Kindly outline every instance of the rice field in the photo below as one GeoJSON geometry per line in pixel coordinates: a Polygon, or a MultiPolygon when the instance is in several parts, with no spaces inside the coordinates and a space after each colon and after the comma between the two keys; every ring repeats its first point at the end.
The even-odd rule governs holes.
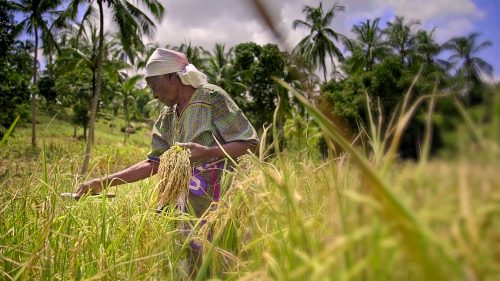
{"type": "MultiPolygon", "coordinates": [[[[1,149],[0,186],[0,280],[180,280],[179,268],[186,257],[186,250],[192,239],[203,244],[203,263],[193,280],[498,280],[500,273],[500,184],[499,115],[483,126],[471,126],[464,123],[463,138],[457,138],[459,151],[448,157],[423,158],[417,162],[399,160],[390,148],[397,139],[397,134],[386,143],[378,141],[375,134],[369,135],[372,149],[367,151],[351,145],[336,134],[334,126],[312,107],[308,110],[317,121],[324,135],[338,145],[336,154],[326,159],[313,158],[307,149],[291,151],[274,144],[262,143],[258,153],[242,158],[235,171],[225,173],[223,185],[223,195],[217,209],[205,215],[206,224],[200,224],[186,240],[178,231],[179,224],[192,218],[172,212],[158,215],[154,212],[157,196],[155,178],[109,189],[116,198],[90,197],[77,201],[59,196],[61,192],[72,192],[83,179],[75,176],[83,159],[84,143],[71,138],[72,127],[64,121],[42,117],[41,145],[39,151],[30,150],[30,129],[20,127],[1,149]],[[377,154],[375,148],[382,146],[389,148],[377,154]],[[278,153],[268,154],[270,146],[278,153]]],[[[122,145],[122,135],[118,132],[111,133],[104,122],[97,126],[96,144],[90,177],[113,172],[144,158],[149,148],[149,140],[146,130],[131,136],[128,146],[122,145]]]]}

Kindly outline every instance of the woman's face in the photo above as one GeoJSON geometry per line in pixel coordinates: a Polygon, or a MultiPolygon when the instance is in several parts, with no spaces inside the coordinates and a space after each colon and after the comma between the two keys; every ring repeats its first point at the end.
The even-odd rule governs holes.
{"type": "Polygon", "coordinates": [[[161,102],[168,106],[172,106],[177,103],[177,99],[178,85],[176,80],[175,73],[170,73],[170,74],[148,77],[146,79],[147,84],[152,90],[154,98],[156,98],[161,102]]]}

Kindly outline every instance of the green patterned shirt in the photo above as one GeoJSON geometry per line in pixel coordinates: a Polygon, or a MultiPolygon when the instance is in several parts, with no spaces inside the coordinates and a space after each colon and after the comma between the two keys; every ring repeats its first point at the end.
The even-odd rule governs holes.
{"type": "MultiPolygon", "coordinates": [[[[152,134],[152,150],[147,156],[148,160],[158,162],[161,155],[177,142],[183,143],[192,142],[210,147],[218,145],[215,139],[222,144],[235,141],[245,141],[257,145],[258,139],[256,131],[242,112],[226,92],[219,87],[209,84],[205,84],[197,89],[182,113],[177,117],[176,107],[164,107],[153,127],[152,134]]],[[[203,162],[193,162],[193,174],[190,181],[190,191],[188,197],[188,204],[198,217],[206,210],[212,201],[217,201],[219,197],[219,183],[223,168],[219,159],[209,159],[203,162]]]]}

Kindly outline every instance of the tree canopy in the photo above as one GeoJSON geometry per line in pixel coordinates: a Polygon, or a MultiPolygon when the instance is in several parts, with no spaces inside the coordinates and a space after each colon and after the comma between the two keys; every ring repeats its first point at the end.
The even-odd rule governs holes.
{"type": "MultiPolygon", "coordinates": [[[[278,45],[246,42],[231,46],[219,41],[211,48],[202,47],[187,41],[178,45],[169,44],[165,47],[184,52],[191,63],[206,74],[210,82],[218,85],[227,91],[259,130],[275,121],[279,130],[286,130],[288,135],[299,136],[305,131],[293,127],[300,126],[312,120],[285,89],[277,85],[273,77],[284,80],[300,91],[306,98],[345,126],[346,130],[359,134],[370,121],[368,111],[380,115],[386,125],[400,108],[407,91],[413,83],[409,103],[435,91],[455,96],[470,107],[486,101],[483,77],[493,74],[493,67],[481,57],[481,51],[493,44],[488,40],[480,40],[480,33],[474,33],[453,38],[441,45],[435,39],[435,28],[426,31],[419,21],[398,16],[383,24],[379,18],[365,19],[352,26],[352,38],[338,33],[334,25],[335,16],[346,8],[337,2],[329,7],[320,2],[318,6],[303,6],[303,18],[293,21],[292,29],[304,28],[308,34],[299,41],[291,53],[284,52],[278,45]],[[449,59],[443,59],[443,50],[449,51],[449,59]],[[273,114],[279,108],[275,119],[273,114]]],[[[140,1],[147,9],[143,11],[129,1],[69,1],[65,10],[51,12],[61,3],[54,0],[37,2],[20,0],[9,5],[1,0],[0,48],[2,62],[0,75],[2,79],[2,108],[9,108],[1,113],[1,124],[4,129],[19,113],[26,118],[27,101],[32,91],[47,102],[71,109],[73,123],[84,128],[84,136],[89,136],[86,155],[90,155],[94,124],[99,112],[111,111],[110,117],[123,114],[127,128],[131,116],[137,118],[154,118],[151,109],[158,109],[159,103],[153,100],[138,74],[142,71],[151,53],[160,45],[154,41],[144,46],[145,37],[152,35],[156,25],[164,16],[164,6],[158,1],[140,1]],[[47,60],[46,70],[36,84],[39,63],[34,51],[39,38],[47,60]],[[116,32],[106,33],[103,29],[103,5],[109,5],[116,32]],[[32,34],[33,41],[18,42],[15,36],[20,28],[32,34]],[[14,23],[10,7],[15,7],[26,15],[19,24],[14,23]],[[82,23],[74,24],[78,11],[83,14],[82,23]],[[43,8],[38,14],[33,12],[37,5],[43,8]]],[[[424,109],[415,111],[416,118],[409,125],[402,149],[408,156],[417,156],[421,140],[423,124],[419,118],[424,109]]],[[[457,114],[445,97],[437,102],[436,113],[451,117],[457,114]]],[[[445,131],[453,127],[451,120],[439,124],[445,131]]]]}

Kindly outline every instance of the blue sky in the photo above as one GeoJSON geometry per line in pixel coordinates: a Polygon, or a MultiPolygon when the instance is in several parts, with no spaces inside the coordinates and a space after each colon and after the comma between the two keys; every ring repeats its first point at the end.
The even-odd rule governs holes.
{"type": "Polygon", "coordinates": [[[482,57],[491,64],[493,65],[495,74],[496,81],[500,81],[500,58],[499,60],[500,52],[500,1],[496,0],[476,0],[475,2],[481,10],[485,12],[485,17],[474,22],[475,31],[476,30],[482,34],[482,38],[492,41],[493,46],[484,50],[481,54],[482,57]]]}
{"type": "MultiPolygon", "coordinates": [[[[500,51],[500,0],[342,0],[323,0],[324,9],[331,7],[336,2],[343,4],[347,9],[336,16],[332,26],[336,31],[349,36],[353,25],[370,18],[382,17],[381,27],[385,27],[386,22],[398,14],[408,19],[416,19],[422,22],[421,28],[429,30],[436,26],[436,38],[439,43],[443,43],[453,37],[460,36],[465,36],[472,32],[477,32],[481,33],[480,41],[488,40],[492,41],[493,46],[482,51],[479,56],[494,66],[494,79],[500,82],[500,62],[498,55],[500,51]]],[[[178,44],[189,41],[194,45],[202,46],[208,50],[212,50],[216,42],[223,42],[229,47],[242,42],[254,41],[260,44],[271,43],[276,43],[275,39],[253,10],[248,0],[161,0],[165,6],[166,12],[165,19],[157,25],[157,31],[154,37],[145,39],[146,42],[156,42],[161,46],[178,44]]],[[[320,0],[288,0],[284,1],[268,0],[265,2],[273,12],[279,26],[286,34],[287,42],[283,48],[288,49],[296,45],[306,34],[306,30],[302,29],[292,30],[291,25],[294,19],[303,19],[302,9],[304,5],[317,6],[320,0]]],[[[109,14],[104,22],[108,30],[113,28],[109,14]]]]}
{"type": "MultiPolygon", "coordinates": [[[[405,7],[404,1],[400,1],[403,5],[395,8],[388,4],[382,11],[384,12],[378,15],[382,18],[381,22],[386,22],[394,18],[397,13],[396,10],[403,12],[407,19],[414,18],[419,19],[422,23],[421,27],[427,30],[431,30],[436,26],[437,39],[439,43],[443,43],[453,37],[458,36],[466,36],[472,32],[480,32],[479,43],[488,40],[492,42],[492,46],[484,49],[479,53],[479,57],[483,58],[494,67],[494,75],[493,79],[500,82],[500,61],[499,57],[500,51],[500,0],[482,0],[466,1],[475,5],[475,8],[458,10],[451,7],[460,5],[459,1],[445,1],[437,0],[434,2],[439,2],[444,3],[442,7],[443,11],[441,13],[435,12],[429,12],[427,18],[423,19],[417,16],[420,15],[425,17],[426,13],[405,12],[405,8],[412,9],[411,5],[405,7]],[[450,8],[449,13],[446,12],[446,4],[450,4],[450,8]],[[411,14],[418,14],[412,18],[411,14]]],[[[360,21],[353,16],[350,21],[351,25],[360,21]]],[[[449,53],[443,52],[440,56],[445,59],[449,57],[449,53]]],[[[393,1],[381,1],[384,2],[395,2],[393,1]]]]}
{"type": "MultiPolygon", "coordinates": [[[[494,66],[494,79],[500,82],[500,61],[496,54],[500,53],[500,0],[343,0],[322,0],[325,9],[330,7],[336,2],[343,4],[346,8],[345,12],[338,13],[333,22],[332,26],[336,31],[349,36],[353,25],[370,18],[382,17],[381,27],[385,27],[387,21],[392,20],[396,14],[407,18],[420,20],[422,25],[418,27],[431,31],[436,26],[436,39],[440,44],[456,36],[465,36],[472,32],[481,32],[480,41],[488,40],[492,41],[493,46],[483,51],[478,55],[494,66]]],[[[275,41],[269,31],[262,23],[249,5],[247,0],[214,0],[210,1],[196,0],[171,0],[166,3],[166,19],[159,25],[157,35],[151,40],[162,45],[169,44],[174,45],[188,41],[211,50],[216,42],[225,42],[229,47],[241,42],[253,41],[262,44],[275,41]]],[[[285,48],[296,45],[306,34],[306,30],[293,30],[291,26],[294,19],[303,19],[302,9],[304,5],[317,6],[321,0],[290,0],[284,1],[269,0],[265,2],[274,13],[274,17],[288,39],[285,48]]],[[[448,58],[447,54],[443,53],[443,57],[448,58]]]]}

